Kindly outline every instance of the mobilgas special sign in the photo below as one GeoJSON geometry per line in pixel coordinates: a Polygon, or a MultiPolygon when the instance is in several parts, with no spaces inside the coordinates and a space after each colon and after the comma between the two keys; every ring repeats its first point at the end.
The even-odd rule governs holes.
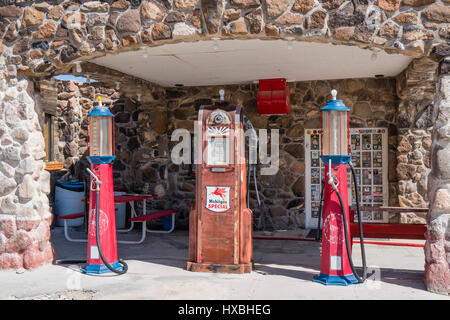
{"type": "Polygon", "coordinates": [[[217,186],[206,186],[206,208],[214,212],[224,212],[230,209],[230,195],[231,187],[217,186]]]}

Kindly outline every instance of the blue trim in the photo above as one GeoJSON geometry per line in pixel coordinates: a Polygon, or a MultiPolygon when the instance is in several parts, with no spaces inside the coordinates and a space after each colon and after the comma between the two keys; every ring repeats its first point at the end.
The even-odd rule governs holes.
{"type": "MultiPolygon", "coordinates": [[[[87,267],[82,268],[82,272],[86,274],[97,274],[112,273],[112,271],[107,268],[104,264],[89,264],[85,266],[87,267]]],[[[118,271],[122,271],[123,268],[121,264],[120,265],[118,261],[115,262],[110,264],[114,269],[118,271]]]]}
{"type": "Polygon", "coordinates": [[[329,275],[324,274],[320,273],[320,275],[314,277],[311,281],[319,283],[326,285],[333,285],[346,286],[354,284],[358,284],[358,282],[354,276],[353,274],[343,276],[329,275]]]}
{"type": "Polygon", "coordinates": [[[113,115],[108,108],[102,107],[97,107],[91,111],[88,115],[88,117],[93,116],[105,116],[114,117],[114,113],[113,115]]]}
{"type": "Polygon", "coordinates": [[[56,182],[56,186],[72,191],[77,191],[82,192],[84,189],[84,184],[80,182],[76,181],[70,181],[66,182],[58,180],[56,182]]]}
{"type": "Polygon", "coordinates": [[[320,109],[321,113],[323,111],[350,111],[350,109],[346,107],[342,100],[329,100],[324,107],[320,109]]]}
{"type": "Polygon", "coordinates": [[[115,160],[116,156],[87,156],[87,158],[90,164],[109,164],[113,162],[115,160]]]}
{"type": "Polygon", "coordinates": [[[324,164],[328,164],[330,159],[332,164],[346,164],[350,163],[351,159],[351,156],[349,155],[321,155],[320,157],[324,163],[324,164]]]}

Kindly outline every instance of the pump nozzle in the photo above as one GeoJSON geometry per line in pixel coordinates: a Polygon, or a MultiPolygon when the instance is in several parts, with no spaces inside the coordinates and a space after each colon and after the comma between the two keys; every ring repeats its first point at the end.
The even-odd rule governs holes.
{"type": "Polygon", "coordinates": [[[88,168],[86,168],[86,169],[91,176],[92,176],[94,180],[93,179],[93,184],[94,184],[97,186],[94,188],[93,189],[91,184],[91,190],[94,191],[98,191],[100,190],[100,186],[102,182],[101,182],[95,174],[88,168]]]}

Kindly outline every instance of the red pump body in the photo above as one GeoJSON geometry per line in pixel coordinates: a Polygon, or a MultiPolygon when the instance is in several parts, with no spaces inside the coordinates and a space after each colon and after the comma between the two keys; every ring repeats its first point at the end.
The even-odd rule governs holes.
{"type": "MultiPolygon", "coordinates": [[[[345,242],[345,237],[343,221],[344,217],[339,200],[336,193],[326,179],[324,191],[323,214],[322,245],[321,268],[321,274],[325,274],[329,276],[353,276],[353,274],[348,259],[345,242]]],[[[347,184],[347,171],[346,164],[331,164],[331,170],[339,182],[338,189],[343,201],[346,212],[347,225],[350,226],[347,184]]],[[[329,164],[325,164],[325,172],[329,172],[329,164]]]]}
{"type": "MultiPolygon", "coordinates": [[[[103,163],[101,164],[91,164],[91,170],[98,178],[102,182],[100,186],[99,205],[99,230],[102,252],[107,262],[116,269],[122,269],[118,261],[116,234],[114,196],[113,184],[112,163],[103,163]]],[[[89,211],[88,243],[87,250],[87,262],[86,273],[101,273],[110,272],[104,264],[99,254],[96,238],[96,215],[97,193],[91,188],[90,192],[89,211]]],[[[93,177],[90,179],[91,186],[96,186],[93,183],[93,177]]]]}

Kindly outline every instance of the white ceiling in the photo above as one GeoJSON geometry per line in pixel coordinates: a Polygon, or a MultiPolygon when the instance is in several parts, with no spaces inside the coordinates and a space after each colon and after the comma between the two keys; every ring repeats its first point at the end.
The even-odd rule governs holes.
{"type": "Polygon", "coordinates": [[[168,87],[180,84],[187,86],[219,85],[245,83],[250,83],[259,79],[278,78],[285,78],[289,81],[300,81],[373,77],[379,74],[386,76],[395,76],[408,66],[412,58],[401,55],[390,55],[382,51],[378,52],[376,61],[371,60],[372,51],[350,46],[279,40],[235,40],[203,41],[187,43],[168,44],[156,47],[148,47],[137,51],[133,51],[96,58],[91,62],[168,87]],[[144,58],[144,52],[148,52],[148,57],[144,58]]]}

